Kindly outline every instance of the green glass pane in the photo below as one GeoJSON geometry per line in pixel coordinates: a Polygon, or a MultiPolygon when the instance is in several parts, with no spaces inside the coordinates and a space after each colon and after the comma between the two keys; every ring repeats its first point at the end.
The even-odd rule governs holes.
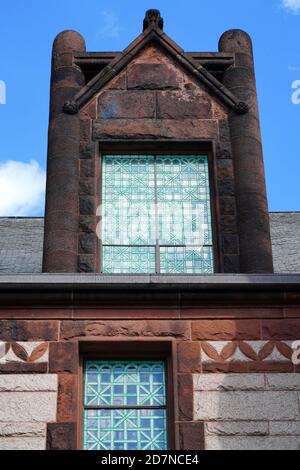
{"type": "Polygon", "coordinates": [[[148,410],[142,409],[140,410],[85,410],[84,415],[84,450],[167,450],[167,422],[165,410],[148,410]]]}
{"type": "Polygon", "coordinates": [[[210,197],[208,165],[208,160],[206,156],[157,156],[157,181],[158,217],[159,238],[161,245],[212,245],[210,197]]]}
{"type": "Polygon", "coordinates": [[[179,274],[177,273],[200,274],[213,274],[214,270],[213,261],[213,255],[212,248],[208,247],[190,248],[170,247],[160,249],[161,269],[161,273],[172,273],[179,274]]]}
{"type": "Polygon", "coordinates": [[[127,274],[130,273],[155,273],[155,247],[140,247],[134,246],[130,247],[118,246],[110,247],[104,246],[102,252],[102,269],[103,273],[127,274]]]}
{"type": "Polygon", "coordinates": [[[102,225],[103,229],[102,236],[102,241],[103,245],[155,245],[156,236],[155,233],[155,203],[154,156],[104,156],[103,165],[102,206],[102,225]]]}
{"type": "Polygon", "coordinates": [[[165,384],[165,366],[163,362],[122,362],[114,361],[110,362],[92,361],[87,361],[85,364],[84,380],[85,388],[84,398],[86,406],[166,406],[165,384]]]}
{"type": "Polygon", "coordinates": [[[104,156],[103,165],[103,189],[102,198],[103,202],[102,245],[102,272],[122,274],[137,273],[156,273],[156,237],[160,245],[177,246],[178,250],[168,251],[161,250],[161,260],[160,273],[213,273],[212,235],[208,159],[206,155],[190,156],[125,156],[104,156]],[[185,249],[179,249],[181,245],[187,246],[185,249]],[[169,261],[172,252],[173,262],[169,261]]]}

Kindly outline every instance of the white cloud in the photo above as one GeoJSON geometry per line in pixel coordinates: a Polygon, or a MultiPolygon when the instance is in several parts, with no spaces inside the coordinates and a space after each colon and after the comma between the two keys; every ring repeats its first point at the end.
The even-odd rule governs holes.
{"type": "Polygon", "coordinates": [[[121,30],[120,23],[119,19],[114,12],[106,10],[101,12],[101,18],[102,26],[97,36],[105,38],[118,38],[120,35],[121,30]]]}
{"type": "Polygon", "coordinates": [[[44,199],[46,175],[44,170],[40,166],[38,162],[33,160],[28,163],[10,160],[0,164],[0,216],[19,216],[40,215],[44,209],[44,199]]]}
{"type": "Polygon", "coordinates": [[[282,5],[285,9],[294,14],[300,14],[300,0],[281,0],[282,5]]]}

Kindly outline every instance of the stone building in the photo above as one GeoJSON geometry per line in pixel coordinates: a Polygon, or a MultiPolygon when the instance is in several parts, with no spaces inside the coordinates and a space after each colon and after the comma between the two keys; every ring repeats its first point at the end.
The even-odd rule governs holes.
{"type": "Polygon", "coordinates": [[[300,236],[300,214],[271,214],[271,232],[266,190],[251,38],[241,30],[226,31],[220,39],[218,52],[185,52],[163,32],[163,20],[157,10],[147,11],[142,34],[121,53],[87,53],[84,40],[76,31],[65,31],[56,37],[53,48],[45,219],[0,219],[0,309],[0,449],[184,449],[300,449],[300,380],[295,341],[300,340],[300,236]]]}

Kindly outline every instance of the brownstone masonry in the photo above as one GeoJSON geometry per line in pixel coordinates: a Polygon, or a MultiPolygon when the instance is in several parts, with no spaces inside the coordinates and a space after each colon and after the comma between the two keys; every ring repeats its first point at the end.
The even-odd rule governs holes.
{"type": "Polygon", "coordinates": [[[87,52],[83,38],[75,31],[64,31],[53,41],[43,275],[0,275],[0,448],[66,450],[83,449],[83,364],[86,359],[101,360],[165,360],[167,373],[169,448],[183,450],[224,449],[300,449],[300,368],[296,350],[300,335],[300,274],[274,274],[252,47],[250,37],[241,30],[228,31],[221,37],[218,52],[185,52],[163,32],[164,21],[156,9],[146,13],[142,33],[122,52],[87,52]],[[101,275],[101,245],[95,230],[100,220],[102,154],[115,153],[120,154],[208,154],[209,161],[215,270],[214,275],[101,275]]]}
{"type": "Polygon", "coordinates": [[[56,38],[53,49],[51,89],[51,106],[49,132],[47,194],[44,257],[44,272],[99,272],[99,241],[95,233],[98,218],[97,211],[101,194],[101,156],[103,152],[166,152],[195,153],[204,151],[209,155],[210,165],[215,257],[215,273],[271,273],[273,269],[268,213],[251,40],[243,31],[228,31],[220,40],[220,53],[189,53],[184,51],[162,31],[163,21],[158,11],[151,10],[145,19],[143,33],[121,53],[87,53],[83,38],[75,31],[65,31],[56,38]]]}

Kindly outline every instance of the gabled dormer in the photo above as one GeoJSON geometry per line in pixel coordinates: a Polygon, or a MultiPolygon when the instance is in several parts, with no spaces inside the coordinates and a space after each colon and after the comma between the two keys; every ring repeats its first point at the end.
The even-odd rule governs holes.
{"type": "Polygon", "coordinates": [[[96,272],[106,274],[201,274],[251,272],[272,272],[272,255],[253,62],[251,40],[243,31],[229,31],[220,40],[218,53],[185,52],[163,32],[163,21],[157,9],[146,12],[142,33],[121,53],[87,53],[83,38],[74,31],[63,32],[55,39],[53,52],[44,261],[44,271],[75,272],[96,272]]]}

